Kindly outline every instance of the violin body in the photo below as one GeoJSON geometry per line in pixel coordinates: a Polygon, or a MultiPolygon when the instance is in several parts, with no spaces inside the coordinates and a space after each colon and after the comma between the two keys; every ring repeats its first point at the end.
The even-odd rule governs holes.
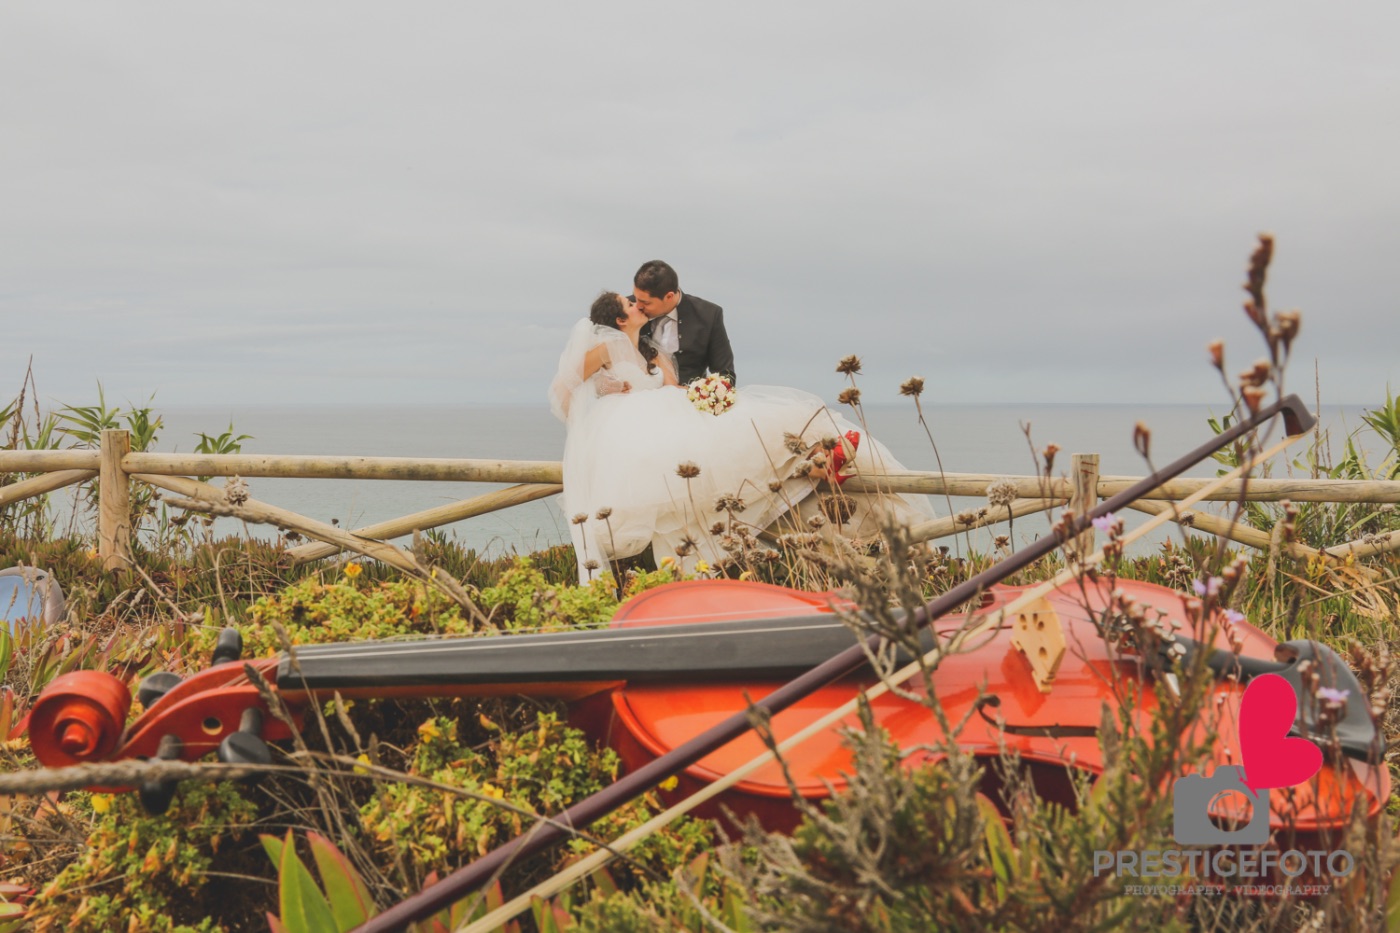
{"type": "MultiPolygon", "coordinates": [[[[653,761],[858,640],[835,610],[854,607],[833,593],[809,593],[747,581],[709,580],[667,584],[625,602],[607,630],[561,633],[303,647],[290,657],[249,662],[276,690],[298,727],[305,707],[338,692],[345,697],[533,695],[561,697],[571,702],[573,722],[617,750],[630,771],[653,761]]],[[[1097,732],[1108,710],[1127,709],[1147,736],[1158,709],[1158,685],[1139,658],[1110,646],[1095,621],[1109,600],[1098,584],[1062,586],[944,658],[932,673],[933,688],[950,722],[967,721],[956,744],[978,756],[995,757],[1005,748],[1018,753],[1041,794],[1073,806],[1069,769],[1097,775],[1105,768],[1097,732]],[[1053,666],[1045,665],[1046,643],[1037,628],[1062,635],[1063,647],[1053,666]]],[[[31,743],[41,763],[53,767],[91,761],[161,757],[195,760],[217,751],[223,760],[238,760],[239,739],[276,741],[290,737],[289,726],[271,715],[240,661],[216,665],[169,688],[128,726],[129,689],[109,674],[81,671],[56,679],[37,701],[29,723],[31,743]]],[[[1329,761],[1315,778],[1288,794],[1272,794],[1271,822],[1321,837],[1346,825],[1357,807],[1373,819],[1391,793],[1388,772],[1379,758],[1358,754],[1329,761]]],[[[821,732],[784,755],[800,795],[814,801],[843,790],[852,764],[838,729],[821,732]]],[[[909,768],[934,763],[945,738],[925,704],[889,691],[871,703],[875,719],[901,748],[916,750],[904,759],[909,768]]],[[[770,829],[789,829],[798,820],[782,770],[772,763],[751,775],[717,800],[738,814],[755,814],[770,829]]],[[[823,688],[773,717],[771,728],[778,741],[844,704],[876,677],[869,669],[823,688]]],[[[1245,686],[1240,677],[1221,676],[1203,707],[1217,736],[1215,765],[1239,764],[1238,713],[1245,686]]],[[[673,795],[682,797],[732,771],[764,751],[762,740],[749,732],[686,768],[673,795]]],[[[1153,584],[1117,580],[1116,589],[1163,619],[1186,620],[1183,595],[1153,584]]],[[[1223,657],[1274,657],[1278,644],[1243,621],[1235,626],[1243,650],[1223,657]]],[[[975,616],[996,612],[1023,594],[1023,588],[997,584],[984,593],[975,616]]],[[[924,644],[944,643],[968,623],[968,614],[950,614],[935,621],[924,644]]],[[[1228,798],[1212,805],[1214,817],[1239,819],[1228,798]]],[[[1217,632],[1217,649],[1230,648],[1217,632]]]]}
{"type": "MultiPolygon", "coordinates": [[[[1159,698],[1137,659],[1116,654],[1100,635],[1093,616],[1105,609],[1106,595],[1093,585],[1081,591],[1077,584],[1057,590],[1036,606],[1036,613],[1054,612],[1063,626],[1068,647],[1048,693],[1038,687],[1025,652],[1014,644],[1015,626],[1009,621],[966,651],[945,656],[931,677],[948,722],[967,721],[956,742],[963,750],[991,759],[1006,749],[1018,754],[1040,794],[1072,808],[1076,802],[1068,773],[1072,768],[1096,776],[1105,769],[1098,733],[1106,709],[1119,710],[1127,702],[1140,733],[1150,736],[1159,698]]],[[[698,684],[683,691],[647,684],[609,693],[606,741],[618,749],[628,767],[637,767],[747,706],[745,694],[756,699],[781,685],[781,681],[742,684],[698,684]]],[[[1383,765],[1346,757],[1291,794],[1272,794],[1274,827],[1287,822],[1303,834],[1321,834],[1346,825],[1356,805],[1363,806],[1368,819],[1376,817],[1391,793],[1389,774],[1383,765]]],[[[853,764],[838,730],[831,730],[808,739],[784,755],[790,777],[803,797],[815,801],[843,791],[853,764]]],[[[738,815],[753,813],[768,828],[789,830],[798,819],[782,769],[774,762],[738,784],[722,802],[738,815]]],[[[924,703],[888,692],[871,702],[873,717],[901,749],[922,749],[944,744],[944,734],[924,703]]],[[[854,693],[876,682],[868,673],[822,688],[774,717],[770,728],[778,741],[848,702],[854,693]]],[[[1211,712],[1217,737],[1215,765],[1239,764],[1238,712],[1246,684],[1234,679],[1218,679],[1204,708],[1211,712]]],[[[820,602],[830,607],[841,602],[834,594],[799,593],[761,584],[719,581],[705,584],[713,613],[730,612],[727,600],[740,598],[773,605],[787,598],[795,612],[820,602]]],[[[762,740],[751,732],[727,744],[687,770],[674,796],[685,797],[764,751],[762,740]]],[[[665,624],[677,603],[694,605],[698,597],[678,584],[641,594],[621,608],[614,625],[665,624]]],[[[1120,580],[1114,585],[1137,603],[1182,620],[1184,596],[1160,585],[1120,580]]],[[[1272,657],[1278,643],[1248,622],[1235,623],[1243,642],[1242,655],[1272,657]]],[[[998,584],[983,595],[978,616],[999,610],[1030,589],[998,584]]],[[[951,614],[933,623],[941,642],[968,624],[967,614],[951,614]]],[[[922,750],[903,759],[910,768],[935,762],[940,755],[922,750]]],[[[1227,797],[1212,814],[1218,818],[1242,819],[1227,797]]],[[[596,729],[599,703],[593,699],[579,721],[596,729]]],[[[984,789],[995,802],[997,768],[986,768],[984,789]]],[[[842,726],[859,728],[854,714],[842,726]]],[[[917,683],[904,684],[909,691],[923,693],[917,683]]],[[[718,817],[718,806],[700,812],[718,817]]],[[[1218,648],[1229,648],[1220,634],[1218,648]]]]}

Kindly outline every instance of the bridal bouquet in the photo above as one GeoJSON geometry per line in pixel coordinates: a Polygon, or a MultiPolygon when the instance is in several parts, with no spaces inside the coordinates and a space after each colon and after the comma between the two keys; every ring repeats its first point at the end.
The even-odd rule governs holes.
{"type": "Polygon", "coordinates": [[[695,408],[703,412],[718,415],[728,410],[734,403],[737,394],[730,382],[719,374],[710,374],[691,381],[686,388],[688,397],[695,408]]]}

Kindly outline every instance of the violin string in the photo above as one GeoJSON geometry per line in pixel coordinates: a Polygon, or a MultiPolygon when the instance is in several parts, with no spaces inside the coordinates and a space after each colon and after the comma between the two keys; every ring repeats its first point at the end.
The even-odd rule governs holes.
{"type": "MultiPolygon", "coordinates": [[[[616,852],[625,852],[656,831],[663,828],[700,804],[727,790],[741,779],[812,736],[827,730],[856,711],[861,697],[869,701],[890,691],[890,683],[904,682],[927,666],[936,664],[946,652],[957,648],[937,645],[923,658],[912,663],[891,677],[881,679],[844,705],[830,712],[733,771],[612,842],[608,849],[600,849],[533,887],[475,922],[458,928],[454,933],[487,933],[529,908],[534,898],[548,898],[613,860],[616,852]]],[[[1074,576],[1075,568],[1069,566],[1050,580],[1033,587],[1002,608],[992,612],[979,626],[964,630],[965,637],[956,639],[957,644],[988,629],[992,624],[1049,593],[1074,576]]],[[[1297,438],[1286,438],[1266,452],[1212,482],[1180,503],[1181,508],[1188,507],[1284,449],[1297,438]]],[[[1163,512],[1119,539],[1125,546],[1170,520],[1170,512],[1163,512]]],[[[1104,557],[1100,550],[1081,561],[1084,568],[1098,564],[1104,557]]]]}

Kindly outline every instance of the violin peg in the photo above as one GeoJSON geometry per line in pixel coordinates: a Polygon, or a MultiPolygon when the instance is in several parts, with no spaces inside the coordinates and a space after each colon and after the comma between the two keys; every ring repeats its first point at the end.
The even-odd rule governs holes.
{"type": "Polygon", "coordinates": [[[271,763],[272,757],[270,748],[262,738],[249,732],[238,731],[230,734],[221,743],[217,751],[217,757],[220,762],[231,764],[266,765],[271,763]]]}
{"type": "Polygon", "coordinates": [[[223,763],[236,764],[267,765],[271,763],[272,757],[270,748],[261,736],[263,718],[261,710],[255,707],[246,708],[241,717],[239,730],[226,736],[217,750],[217,759],[223,763]]]}
{"type": "Polygon", "coordinates": [[[151,815],[162,815],[168,810],[177,787],[176,782],[168,781],[150,780],[142,783],[138,789],[138,798],[144,810],[151,815]]]}
{"type": "Polygon", "coordinates": [[[217,665],[237,661],[241,658],[243,647],[243,641],[238,629],[227,627],[220,632],[211,660],[211,665],[217,665]]]}
{"type": "MultiPolygon", "coordinates": [[[[144,809],[152,815],[160,815],[168,810],[178,786],[178,782],[173,780],[164,780],[152,778],[142,782],[138,789],[138,797],[144,809]]],[[[167,734],[161,738],[156,755],[157,760],[179,760],[183,749],[182,741],[175,735],[167,734]]]]}
{"type": "Polygon", "coordinates": [[[149,709],[173,688],[182,682],[183,678],[171,672],[160,671],[149,675],[142,680],[137,693],[137,698],[145,709],[149,709]]]}

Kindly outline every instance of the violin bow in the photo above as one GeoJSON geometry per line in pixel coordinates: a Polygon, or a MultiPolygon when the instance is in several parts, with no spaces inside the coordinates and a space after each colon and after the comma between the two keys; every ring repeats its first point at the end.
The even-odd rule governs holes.
{"type": "MultiPolygon", "coordinates": [[[[351,933],[391,933],[439,912],[486,885],[513,861],[537,853],[569,837],[571,827],[581,830],[752,729],[749,709],[738,713],[568,808],[548,822],[539,824],[355,928],[351,933]]],[[[1283,414],[1286,435],[1291,438],[1311,430],[1316,420],[1296,394],[1289,394],[1082,515],[1071,518],[1063,538],[1055,534],[1040,539],[953,588],[914,612],[912,622],[919,626],[930,623],[1088,530],[1094,519],[1119,510],[1206,459],[1214,453],[1283,414]]],[[[760,715],[771,717],[827,685],[862,668],[884,640],[877,634],[857,643],[752,704],[760,715]]]]}

